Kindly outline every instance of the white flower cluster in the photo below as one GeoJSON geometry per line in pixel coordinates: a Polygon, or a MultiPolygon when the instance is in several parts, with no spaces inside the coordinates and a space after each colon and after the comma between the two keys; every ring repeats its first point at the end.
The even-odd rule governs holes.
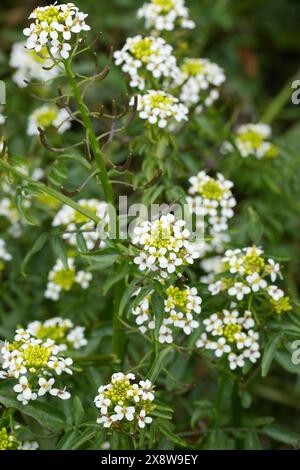
{"type": "Polygon", "coordinates": [[[281,278],[280,269],[280,265],[270,258],[265,259],[262,249],[254,246],[241,249],[227,250],[222,261],[224,268],[224,273],[228,272],[233,276],[218,280],[216,282],[209,285],[209,289],[213,296],[225,290],[229,296],[234,297],[236,300],[241,301],[252,292],[257,293],[261,292],[268,295],[272,300],[277,301],[284,296],[284,292],[274,284],[279,276],[281,278]]]}
{"type": "Polygon", "coordinates": [[[244,159],[250,156],[255,157],[258,159],[267,158],[273,158],[277,156],[278,152],[278,148],[269,141],[272,133],[270,125],[259,123],[257,124],[249,124],[241,125],[236,131],[234,139],[234,145],[227,141],[223,143],[221,150],[223,154],[233,153],[235,149],[234,146],[235,146],[239,153],[244,159]]]}
{"type": "Polygon", "coordinates": [[[6,243],[1,237],[0,239],[0,270],[1,268],[1,260],[6,261],[10,261],[12,258],[11,254],[7,251],[6,244],[6,243]]]}
{"type": "Polygon", "coordinates": [[[191,185],[188,192],[191,196],[187,197],[187,202],[190,208],[190,211],[198,216],[203,216],[202,220],[197,222],[198,228],[209,230],[207,235],[212,239],[207,242],[205,240],[202,244],[201,254],[203,255],[207,252],[211,251],[222,252],[224,243],[229,241],[229,235],[225,232],[228,228],[228,220],[233,217],[234,213],[233,209],[236,205],[236,201],[231,190],[233,184],[230,180],[226,180],[222,174],[218,173],[216,178],[212,178],[206,172],[202,171],[188,180],[191,185]]]}
{"type": "Polygon", "coordinates": [[[76,284],[80,285],[82,289],[87,289],[92,279],[92,273],[88,272],[82,270],[76,271],[75,262],[74,258],[69,257],[67,260],[68,264],[68,269],[65,269],[64,265],[60,259],[57,260],[55,265],[49,273],[48,278],[48,282],[46,290],[44,294],[46,298],[56,301],[58,300],[62,291],[68,291],[76,284]]]}
{"type": "Polygon", "coordinates": [[[170,31],[174,30],[176,26],[189,29],[193,29],[195,26],[195,22],[189,19],[189,11],[185,4],[185,0],[150,0],[150,2],[146,2],[138,11],[137,16],[145,19],[145,24],[147,29],[153,28],[159,31],[164,31],[162,30],[170,31]]]}
{"type": "Polygon", "coordinates": [[[161,91],[149,90],[146,94],[137,96],[138,101],[137,108],[140,118],[147,121],[150,125],[156,125],[162,129],[167,127],[168,125],[188,120],[188,108],[180,102],[177,98],[170,94],[161,91]]]}
{"type": "Polygon", "coordinates": [[[34,20],[29,27],[24,29],[23,34],[28,37],[26,47],[30,50],[34,49],[38,53],[47,46],[55,57],[58,52],[63,59],[68,59],[72,47],[70,43],[74,37],[84,31],[90,30],[90,27],[86,24],[85,20],[88,15],[80,12],[78,8],[71,3],[55,5],[36,8],[30,15],[28,19],[34,20]]]}
{"type": "Polygon", "coordinates": [[[94,400],[96,407],[100,409],[100,415],[97,419],[97,423],[101,424],[105,428],[118,428],[122,427],[123,430],[135,430],[137,426],[142,429],[148,424],[152,423],[152,418],[148,415],[153,411],[154,407],[153,403],[155,396],[152,384],[149,380],[142,380],[137,383],[131,384],[130,380],[135,380],[135,375],[131,373],[125,375],[121,372],[112,375],[110,383],[104,386],[99,386],[98,393],[94,400]]]}
{"type": "Polygon", "coordinates": [[[200,264],[202,270],[204,271],[205,275],[201,276],[200,279],[201,283],[209,284],[213,282],[215,278],[215,275],[221,273],[224,269],[224,267],[222,261],[222,256],[218,255],[210,257],[209,257],[202,260],[200,264]]]}
{"type": "Polygon", "coordinates": [[[75,327],[72,321],[68,319],[64,319],[60,317],[54,317],[43,322],[39,321],[34,321],[28,324],[26,330],[33,336],[39,339],[45,339],[49,338],[55,341],[60,346],[60,350],[66,350],[71,348],[78,349],[87,345],[87,341],[84,335],[85,328],[81,326],[77,326],[75,327]]]}
{"type": "Polygon", "coordinates": [[[142,247],[138,256],[134,258],[134,263],[138,265],[141,271],[147,270],[158,273],[161,277],[165,278],[181,269],[184,265],[193,264],[194,260],[200,256],[196,246],[189,240],[190,236],[189,230],[185,228],[185,221],[181,220],[176,220],[173,214],[167,214],[152,222],[147,220],[134,229],[134,233],[133,244],[142,247]]]}
{"type": "Polygon", "coordinates": [[[28,451],[26,450],[33,451],[39,449],[39,445],[37,441],[22,441],[24,442],[20,442],[20,443],[17,450],[28,451]]]}
{"type": "Polygon", "coordinates": [[[56,66],[52,67],[53,63],[47,52],[46,48],[41,50],[39,56],[35,51],[29,50],[25,48],[26,44],[25,42],[18,42],[13,44],[10,56],[10,61],[9,63],[11,67],[17,69],[12,78],[17,85],[22,88],[29,86],[25,81],[30,81],[33,79],[40,81],[45,81],[53,79],[60,73],[60,69],[56,66]]]}
{"type": "Polygon", "coordinates": [[[176,84],[181,87],[179,98],[188,108],[198,105],[196,109],[198,113],[201,112],[204,106],[209,108],[219,97],[219,93],[218,88],[225,82],[226,78],[223,69],[208,59],[199,58],[199,59],[186,58],[180,70],[181,73],[176,77],[176,84]]]}
{"type": "MultiPolygon", "coordinates": [[[[79,227],[87,246],[87,250],[91,250],[94,246],[99,237],[99,234],[95,226],[95,223],[79,213],[69,206],[63,205],[62,207],[53,219],[52,226],[55,227],[64,226],[66,230],[62,237],[69,242],[72,246],[76,246],[76,235],[79,227]]],[[[88,209],[96,215],[98,216],[102,223],[109,224],[109,218],[107,208],[107,203],[96,199],[81,199],[76,202],[82,207],[88,209]]]]}
{"type": "Polygon", "coordinates": [[[12,388],[17,394],[17,398],[23,405],[27,405],[30,401],[35,400],[49,392],[52,396],[57,396],[62,399],[66,399],[70,398],[70,394],[65,388],[61,389],[54,387],[56,376],[60,376],[63,372],[72,375],[70,367],[73,362],[72,358],[64,357],[60,345],[57,345],[51,338],[38,339],[27,330],[22,329],[18,329],[12,343],[5,342],[1,349],[2,367],[0,374],[1,379],[12,378],[18,379],[18,383],[12,388]]]}
{"type": "Polygon", "coordinates": [[[231,370],[244,367],[247,361],[255,364],[260,357],[259,346],[259,334],[253,330],[255,323],[253,319],[251,311],[245,310],[242,316],[235,308],[230,310],[222,310],[221,312],[212,314],[210,317],[203,321],[206,332],[202,334],[196,344],[197,348],[204,348],[213,352],[217,358],[226,357],[228,361],[231,370]]]}
{"type": "Polygon", "coordinates": [[[62,134],[71,128],[71,119],[70,115],[66,109],[60,109],[54,105],[50,105],[46,104],[33,111],[33,113],[29,116],[28,121],[27,132],[28,136],[39,135],[38,126],[44,130],[50,127],[54,127],[60,135],[62,134]]]}
{"type": "Polygon", "coordinates": [[[8,233],[14,238],[18,238],[21,236],[22,230],[20,223],[20,217],[18,212],[11,198],[6,195],[0,201],[0,216],[5,218],[9,224],[8,233]]]}
{"type": "Polygon", "coordinates": [[[179,71],[176,64],[176,59],[173,54],[173,49],[170,45],[166,43],[164,39],[150,36],[144,37],[138,35],[132,38],[128,38],[124,46],[121,50],[114,53],[116,65],[121,65],[122,71],[130,75],[130,87],[136,87],[140,90],[144,90],[148,77],[150,83],[155,79],[175,79],[179,71]]]}
{"type": "MultiPolygon", "coordinates": [[[[178,331],[183,331],[186,335],[190,335],[200,324],[194,319],[194,314],[198,315],[201,311],[202,298],[198,296],[197,288],[185,286],[182,290],[175,286],[171,285],[166,290],[166,298],[164,301],[164,311],[166,315],[159,329],[159,334],[158,339],[161,344],[174,342],[173,335],[178,331]]],[[[148,330],[154,330],[156,320],[150,307],[151,299],[151,293],[139,303],[139,305],[131,311],[136,317],[136,323],[139,327],[139,329],[143,334],[148,330]]]]}

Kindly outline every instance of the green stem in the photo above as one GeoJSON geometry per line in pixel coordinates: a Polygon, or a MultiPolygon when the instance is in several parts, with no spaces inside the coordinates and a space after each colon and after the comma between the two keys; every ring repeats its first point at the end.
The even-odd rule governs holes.
{"type": "MultiPolygon", "coordinates": [[[[232,415],[232,419],[233,427],[236,428],[242,428],[243,426],[242,409],[240,396],[239,391],[239,385],[237,381],[235,381],[233,386],[233,390],[231,400],[232,415]]],[[[242,450],[244,446],[244,443],[242,438],[236,437],[235,441],[236,443],[236,450],[242,450]]]]}
{"type": "Polygon", "coordinates": [[[53,188],[49,187],[42,183],[36,181],[31,178],[18,170],[3,160],[0,159],[0,167],[10,172],[14,175],[27,182],[32,185],[33,189],[38,192],[46,194],[63,203],[71,207],[76,211],[96,223],[100,223],[100,218],[96,216],[93,212],[81,206],[70,198],[61,193],[53,188]]]}
{"type": "Polygon", "coordinates": [[[83,100],[69,61],[64,61],[64,64],[67,76],[72,89],[73,95],[78,105],[81,116],[84,124],[86,128],[88,137],[95,160],[99,170],[99,175],[107,202],[114,205],[114,192],[110,181],[107,174],[104,155],[103,154],[98,143],[89,114],[89,112],[83,100]]]}
{"type": "Polygon", "coordinates": [[[120,280],[115,286],[114,291],[114,301],[113,324],[113,332],[112,347],[113,355],[114,353],[123,364],[126,343],[126,339],[125,335],[124,326],[120,320],[119,311],[119,307],[122,294],[124,291],[124,280],[120,280]]]}

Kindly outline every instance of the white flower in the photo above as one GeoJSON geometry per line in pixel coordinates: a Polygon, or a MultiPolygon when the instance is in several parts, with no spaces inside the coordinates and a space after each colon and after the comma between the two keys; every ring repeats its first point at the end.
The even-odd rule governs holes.
{"type": "Polygon", "coordinates": [[[97,423],[99,424],[103,424],[104,428],[110,428],[113,423],[112,417],[104,416],[100,416],[102,417],[97,418],[97,423]]]}
{"type": "Polygon", "coordinates": [[[20,375],[22,375],[26,374],[27,370],[27,369],[24,365],[24,359],[21,357],[17,357],[15,361],[12,361],[9,367],[9,371],[11,375],[13,375],[15,378],[19,378],[20,375]]]}
{"type": "Polygon", "coordinates": [[[235,370],[238,367],[242,368],[245,364],[244,356],[242,355],[237,355],[234,353],[230,353],[228,357],[229,362],[229,366],[231,370],[235,370]]]}
{"type": "Polygon", "coordinates": [[[54,385],[55,380],[52,378],[51,378],[47,381],[46,379],[41,377],[38,382],[40,387],[38,391],[38,396],[42,396],[44,395],[51,390],[53,383],[54,385]]]}
{"type": "Polygon", "coordinates": [[[87,341],[84,335],[85,328],[80,326],[78,326],[73,329],[69,333],[66,338],[68,341],[72,343],[72,345],[75,349],[79,349],[82,347],[87,345],[87,341]]]}
{"type": "Polygon", "coordinates": [[[56,396],[62,399],[62,400],[66,400],[70,398],[71,396],[71,395],[65,388],[61,390],[62,389],[52,388],[49,392],[52,396],[56,396]]]}
{"type": "Polygon", "coordinates": [[[267,289],[269,296],[276,301],[277,301],[282,297],[284,296],[284,292],[275,285],[270,285],[267,289]]]}
{"type": "Polygon", "coordinates": [[[75,278],[75,282],[79,284],[83,289],[87,289],[89,286],[90,282],[92,279],[93,278],[92,273],[83,271],[78,271],[75,278]]]}
{"type": "Polygon", "coordinates": [[[274,282],[276,281],[277,277],[280,273],[280,267],[279,263],[277,263],[272,259],[268,259],[268,264],[266,267],[269,274],[271,278],[271,281],[274,282]]]}
{"type": "Polygon", "coordinates": [[[214,343],[211,345],[211,349],[215,350],[215,356],[219,358],[223,356],[224,353],[228,353],[231,351],[231,347],[227,344],[225,338],[222,337],[218,339],[216,343],[214,343]]]}
{"type": "Polygon", "coordinates": [[[44,130],[52,126],[52,127],[56,128],[57,132],[60,134],[71,128],[71,119],[70,115],[66,109],[60,109],[53,105],[49,105],[47,104],[42,106],[37,109],[29,116],[27,130],[27,134],[31,136],[35,135],[39,135],[38,126],[44,130]]]}
{"type": "Polygon", "coordinates": [[[154,399],[154,394],[152,391],[152,383],[149,381],[151,380],[146,379],[146,381],[141,380],[139,383],[140,388],[141,386],[142,395],[142,399],[144,400],[148,400],[153,401],[154,399]]]}
{"type": "Polygon", "coordinates": [[[174,49],[166,43],[164,39],[153,36],[143,37],[139,35],[132,38],[128,38],[124,46],[121,50],[114,53],[114,57],[117,65],[121,65],[123,71],[130,76],[130,87],[136,87],[140,90],[146,89],[147,76],[152,75],[154,80],[164,79],[164,84],[166,79],[173,81],[178,73],[178,69],[176,63],[176,59],[172,53],[174,49]]]}
{"type": "Polygon", "coordinates": [[[185,222],[181,220],[176,220],[173,214],[167,214],[152,222],[143,222],[141,226],[135,228],[132,243],[142,248],[138,256],[134,257],[134,263],[139,265],[139,270],[159,271],[160,276],[166,278],[170,274],[177,271],[184,263],[192,264],[199,255],[196,247],[189,241],[190,235],[189,231],[184,228],[185,222]]]}
{"type": "Polygon", "coordinates": [[[185,58],[180,70],[175,79],[175,85],[180,87],[180,100],[188,107],[196,107],[196,112],[202,112],[204,106],[209,107],[219,98],[218,88],[225,82],[225,75],[223,69],[208,59],[200,58],[195,59],[191,58],[185,58]]]}
{"type": "Polygon", "coordinates": [[[137,96],[138,103],[137,106],[138,113],[140,118],[147,121],[150,125],[155,125],[162,129],[167,128],[169,124],[179,123],[179,122],[188,120],[188,109],[175,97],[163,91],[149,90],[146,94],[137,96]]]}
{"type": "Polygon", "coordinates": [[[191,29],[195,27],[195,22],[189,19],[189,11],[185,4],[184,0],[150,0],[142,5],[137,14],[138,18],[145,18],[145,25],[147,29],[155,29],[159,31],[172,31],[177,26],[184,28],[191,29]]]}
{"type": "Polygon", "coordinates": [[[168,343],[166,344],[171,344],[173,341],[172,330],[164,325],[162,325],[159,330],[159,335],[158,339],[161,344],[168,343]]]}
{"type": "Polygon", "coordinates": [[[66,372],[72,375],[72,371],[68,366],[72,365],[73,361],[71,358],[65,358],[67,359],[62,358],[58,358],[54,356],[52,356],[48,362],[48,367],[55,370],[55,371],[57,375],[61,375],[63,373],[61,372],[66,372]]]}
{"type": "MultiPolygon", "coordinates": [[[[235,134],[234,144],[241,157],[246,158],[252,156],[258,159],[275,157],[278,153],[278,148],[268,140],[271,136],[271,127],[266,124],[259,123],[257,124],[245,124],[240,126],[237,130],[235,134]]],[[[221,148],[222,153],[227,154],[234,152],[234,147],[229,141],[225,141],[221,148]]]]}
{"type": "Polygon", "coordinates": [[[235,296],[240,302],[244,297],[244,296],[250,293],[251,289],[247,286],[241,282],[238,282],[234,283],[234,286],[228,289],[228,294],[231,296],[235,296]]]}
{"type": "MultiPolygon", "coordinates": [[[[96,228],[94,222],[87,219],[69,206],[63,205],[54,218],[52,224],[53,227],[60,227],[65,229],[65,233],[63,235],[64,240],[65,240],[73,246],[77,246],[77,241],[76,234],[79,225],[88,250],[92,250],[99,239],[100,238],[105,236],[105,231],[103,231],[107,226],[109,222],[108,207],[106,202],[93,198],[88,199],[81,199],[77,201],[80,206],[93,212],[101,221],[101,233],[99,233],[100,226],[96,228]]],[[[105,247],[105,242],[101,240],[100,247],[101,248],[105,247]]]]}
{"type": "Polygon", "coordinates": [[[124,407],[117,405],[114,409],[114,410],[116,414],[112,415],[111,418],[113,422],[117,421],[121,421],[124,417],[129,421],[132,421],[134,418],[135,409],[133,406],[125,407],[124,407]]]}
{"type": "Polygon", "coordinates": [[[22,396],[24,400],[28,401],[32,399],[32,391],[29,386],[27,377],[26,376],[22,376],[20,379],[18,384],[13,387],[13,390],[17,393],[18,393],[22,396]]]}
{"type": "MultiPolygon", "coordinates": [[[[11,254],[7,251],[6,246],[6,245],[5,241],[1,238],[0,239],[0,259],[1,259],[5,261],[10,261],[12,258],[11,254]]],[[[0,214],[1,216],[1,212],[0,214]]]]}
{"type": "Polygon", "coordinates": [[[145,410],[142,409],[139,414],[139,417],[138,424],[140,428],[144,428],[146,424],[150,424],[152,422],[152,418],[148,416],[146,416],[146,414],[145,410]]]}
{"type": "Polygon", "coordinates": [[[48,46],[54,54],[59,51],[63,59],[68,59],[71,46],[67,41],[72,41],[72,34],[78,34],[82,31],[86,31],[91,28],[85,22],[86,15],[81,12],[71,3],[59,5],[57,4],[36,8],[29,18],[34,20],[29,27],[24,29],[23,34],[28,37],[26,45],[27,49],[33,49],[37,52],[41,51],[43,46],[48,46]]]}
{"type": "Polygon", "coordinates": [[[253,292],[257,292],[261,289],[265,289],[267,286],[267,282],[263,279],[261,278],[257,272],[254,273],[246,277],[247,282],[249,283],[253,291],[253,292]]]}
{"type": "Polygon", "coordinates": [[[192,314],[188,313],[187,313],[185,318],[184,319],[179,321],[179,325],[183,330],[186,335],[190,335],[194,329],[198,328],[199,324],[199,322],[195,320],[194,319],[192,314]]]}
{"type": "Polygon", "coordinates": [[[230,180],[226,180],[222,174],[218,173],[216,178],[211,177],[204,171],[200,171],[196,176],[192,176],[189,180],[190,184],[189,195],[186,200],[190,210],[191,214],[195,214],[201,218],[196,226],[212,239],[208,242],[202,243],[201,256],[205,255],[207,252],[212,251],[222,252],[224,249],[224,243],[228,241],[228,235],[225,233],[228,228],[228,221],[234,214],[232,208],[236,205],[236,201],[232,193],[233,184],[230,180]]]}
{"type": "Polygon", "coordinates": [[[38,81],[47,81],[53,79],[61,72],[58,66],[52,66],[53,62],[46,50],[42,49],[39,56],[35,51],[29,50],[25,48],[26,42],[18,42],[13,44],[10,56],[10,66],[16,70],[12,77],[13,80],[19,87],[23,88],[29,86],[26,82],[34,79],[38,81]]]}

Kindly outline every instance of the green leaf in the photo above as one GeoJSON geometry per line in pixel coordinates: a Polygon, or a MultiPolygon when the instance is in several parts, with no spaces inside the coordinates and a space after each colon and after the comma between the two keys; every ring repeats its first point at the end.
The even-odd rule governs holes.
{"type": "Polygon", "coordinates": [[[300,374],[300,364],[293,364],[292,359],[292,352],[290,353],[283,351],[277,351],[275,357],[276,362],[284,369],[291,373],[296,374],[300,374]]]}
{"type": "Polygon", "coordinates": [[[67,432],[66,432],[57,444],[57,449],[60,450],[67,450],[71,449],[72,442],[76,435],[76,431],[72,430],[67,432]]]}
{"type": "Polygon", "coordinates": [[[154,292],[151,297],[151,305],[155,320],[155,330],[156,338],[158,337],[158,333],[163,321],[165,311],[164,310],[164,301],[162,297],[160,296],[155,292],[154,292]]]}
{"type": "Polygon", "coordinates": [[[269,425],[262,428],[262,429],[265,434],[269,437],[277,441],[291,446],[295,448],[299,448],[300,440],[300,435],[293,432],[287,430],[280,426],[276,425],[269,425]]]}
{"type": "Polygon", "coordinates": [[[92,168],[90,164],[86,159],[79,155],[72,155],[65,154],[57,156],[57,160],[60,161],[60,160],[73,161],[80,163],[83,166],[89,170],[92,168]]]}
{"type": "Polygon", "coordinates": [[[49,234],[45,233],[43,233],[38,237],[30,250],[26,255],[21,265],[21,273],[26,276],[25,268],[26,270],[27,265],[33,256],[37,253],[42,249],[49,238],[49,234]]]}
{"type": "Polygon", "coordinates": [[[87,252],[87,247],[85,239],[82,233],[83,232],[78,231],[76,234],[76,243],[80,251],[83,253],[87,252]]]}
{"type": "MultiPolygon", "coordinates": [[[[16,398],[15,394],[12,393],[6,390],[8,384],[8,380],[3,388],[3,384],[0,385],[0,401],[4,406],[9,407],[15,408],[23,414],[27,415],[33,418],[40,424],[45,428],[56,432],[61,430],[66,427],[66,417],[63,412],[56,407],[52,405],[38,401],[31,402],[25,406],[20,403],[16,398]]],[[[11,386],[11,381],[9,381],[11,386]]]]}
{"type": "Polygon", "coordinates": [[[158,376],[164,365],[166,359],[169,353],[173,348],[172,347],[168,347],[164,349],[163,349],[153,362],[152,366],[147,376],[149,380],[154,384],[158,376]]]}
{"type": "Polygon", "coordinates": [[[216,411],[212,403],[207,400],[196,401],[194,411],[192,415],[191,422],[191,426],[194,427],[197,422],[201,419],[206,417],[210,420],[214,420],[216,417],[216,411]]]}
{"type": "Polygon", "coordinates": [[[187,442],[182,439],[171,430],[168,424],[162,421],[159,421],[158,425],[161,432],[175,444],[181,447],[187,447],[187,442]]]}
{"type": "Polygon", "coordinates": [[[84,409],[81,402],[80,398],[78,396],[74,396],[72,400],[72,411],[74,423],[76,427],[81,423],[84,416],[84,409]]]}
{"type": "Polygon", "coordinates": [[[24,198],[22,193],[21,190],[17,190],[15,196],[15,203],[22,223],[30,225],[38,225],[38,221],[35,219],[24,210],[23,205],[23,200],[24,198]]]}
{"type": "Polygon", "coordinates": [[[258,433],[254,431],[250,431],[246,433],[245,438],[245,448],[248,450],[261,450],[262,448],[261,443],[258,436],[258,433]]]}
{"type": "Polygon", "coordinates": [[[248,228],[248,233],[251,240],[251,241],[257,245],[259,245],[263,235],[264,229],[259,216],[255,210],[251,207],[249,207],[248,210],[249,215],[248,228]]]}
{"type": "Polygon", "coordinates": [[[282,338],[282,333],[278,333],[271,337],[267,344],[266,345],[262,359],[261,365],[261,369],[262,377],[266,377],[267,376],[271,366],[273,360],[275,356],[276,350],[279,343],[282,338]]]}
{"type": "Polygon", "coordinates": [[[98,431],[94,429],[86,429],[78,438],[73,440],[72,446],[72,450],[75,450],[79,448],[84,444],[89,441],[95,436],[98,431]]]}
{"type": "Polygon", "coordinates": [[[56,235],[55,235],[51,238],[51,242],[54,253],[57,258],[60,259],[64,266],[64,269],[67,270],[69,269],[68,262],[66,247],[64,243],[60,237],[56,235]]]}

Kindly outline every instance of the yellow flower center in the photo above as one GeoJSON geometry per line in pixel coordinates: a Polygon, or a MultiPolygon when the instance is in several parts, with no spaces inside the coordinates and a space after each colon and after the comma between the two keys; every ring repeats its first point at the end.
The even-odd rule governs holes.
{"type": "Polygon", "coordinates": [[[174,104],[174,99],[171,98],[173,97],[167,96],[166,96],[163,94],[158,93],[154,95],[151,95],[150,100],[150,104],[152,108],[158,108],[162,109],[171,105],[174,104]]]}
{"type": "Polygon", "coordinates": [[[45,61],[46,60],[39,56],[41,55],[45,58],[49,58],[49,56],[46,48],[42,48],[40,52],[39,53],[40,55],[39,55],[34,51],[36,50],[28,50],[28,52],[37,63],[41,63],[41,64],[45,62],[45,61]]]}
{"type": "Polygon", "coordinates": [[[49,108],[48,111],[41,113],[37,118],[37,123],[44,128],[50,127],[53,123],[57,116],[57,110],[54,108],[49,108]]]}
{"type": "Polygon", "coordinates": [[[263,136],[259,133],[254,131],[255,130],[248,130],[242,134],[239,135],[238,138],[242,143],[250,143],[253,148],[255,149],[259,149],[261,146],[264,140],[263,136]]]}
{"type": "Polygon", "coordinates": [[[75,281],[75,277],[76,273],[74,268],[72,269],[67,270],[61,269],[63,270],[54,273],[52,278],[53,282],[60,286],[63,290],[70,290],[75,281]]]}
{"type": "Polygon", "coordinates": [[[51,6],[45,10],[42,10],[38,7],[35,11],[36,15],[39,22],[45,22],[49,25],[53,22],[64,23],[69,13],[68,10],[64,13],[60,12],[59,10],[56,6],[52,5],[51,6]]]}
{"type": "Polygon", "coordinates": [[[151,55],[157,55],[160,53],[156,50],[153,50],[153,46],[154,40],[151,38],[144,38],[139,41],[140,42],[134,43],[131,47],[131,51],[134,56],[138,59],[142,60],[144,62],[148,62],[151,55]]]}
{"type": "Polygon", "coordinates": [[[162,11],[162,12],[167,13],[174,7],[174,3],[173,0],[152,0],[152,3],[155,5],[160,7],[162,11]]]}
{"type": "Polygon", "coordinates": [[[51,326],[47,327],[45,326],[41,326],[36,333],[36,336],[38,339],[49,338],[55,341],[62,339],[63,339],[66,333],[67,328],[59,326],[51,326]]]}
{"type": "Polygon", "coordinates": [[[24,353],[24,362],[26,366],[36,368],[40,368],[46,365],[50,356],[51,352],[51,350],[52,349],[43,347],[40,345],[30,345],[25,348],[24,353]]]}
{"type": "Polygon", "coordinates": [[[186,60],[182,67],[182,71],[189,76],[196,76],[199,74],[204,72],[205,68],[204,64],[198,59],[188,59],[190,60],[186,60]]]}
{"type": "Polygon", "coordinates": [[[265,262],[263,258],[254,253],[254,254],[247,255],[243,257],[243,263],[245,271],[245,274],[252,274],[256,272],[259,273],[263,271],[265,264],[265,262]]]}
{"type": "Polygon", "coordinates": [[[235,334],[240,333],[242,329],[241,325],[235,324],[229,324],[225,326],[223,330],[223,334],[228,341],[232,343],[233,341],[234,343],[235,337],[234,339],[235,334]]]}
{"type": "Polygon", "coordinates": [[[169,299],[170,305],[175,303],[176,307],[178,307],[183,310],[185,310],[187,302],[187,295],[188,295],[186,290],[181,290],[177,287],[173,286],[170,286],[166,291],[167,296],[171,299],[169,299]]]}
{"type": "Polygon", "coordinates": [[[122,403],[121,407],[128,398],[127,393],[131,388],[130,382],[128,379],[124,378],[125,379],[117,380],[113,380],[112,383],[113,387],[105,391],[104,394],[105,398],[109,398],[113,403],[118,403],[118,404],[122,403]]]}
{"type": "Polygon", "coordinates": [[[218,183],[211,178],[211,179],[206,182],[202,185],[199,185],[198,190],[199,194],[200,194],[205,198],[215,200],[221,200],[224,192],[223,190],[218,183]]]}

